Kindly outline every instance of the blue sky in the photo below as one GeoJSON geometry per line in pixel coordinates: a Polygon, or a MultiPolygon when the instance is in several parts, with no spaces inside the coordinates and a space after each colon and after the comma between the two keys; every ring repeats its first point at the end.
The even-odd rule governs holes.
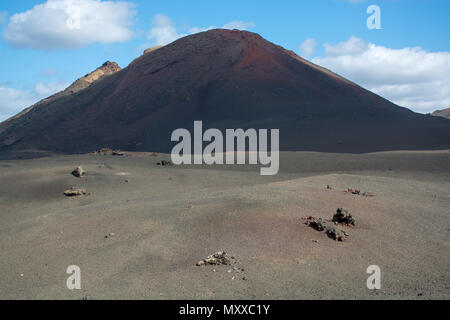
{"type": "Polygon", "coordinates": [[[164,44],[181,36],[212,27],[236,27],[259,33],[263,37],[330,69],[385,97],[419,112],[426,112],[439,108],[450,107],[450,36],[450,0],[389,0],[381,1],[345,0],[233,1],[153,1],[149,0],[119,1],[78,0],[22,0],[20,1],[0,1],[0,121],[38,100],[63,88],[78,78],[95,69],[107,60],[115,61],[124,68],[146,48],[158,44],[164,44]],[[369,30],[366,25],[368,5],[377,4],[381,11],[381,29],[369,30]],[[82,6],[80,13],[81,26],[76,31],[68,30],[64,24],[70,14],[66,8],[82,6]]]}

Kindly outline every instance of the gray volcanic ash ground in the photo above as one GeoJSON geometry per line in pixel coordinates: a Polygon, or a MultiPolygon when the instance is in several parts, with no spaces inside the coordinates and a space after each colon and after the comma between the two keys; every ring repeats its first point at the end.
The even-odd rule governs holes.
{"type": "Polygon", "coordinates": [[[62,156],[29,160],[0,161],[0,299],[7,299],[360,299],[449,299],[449,267],[450,151],[427,152],[390,152],[355,155],[299,152],[281,153],[280,172],[277,176],[259,176],[259,166],[157,166],[157,162],[170,159],[167,155],[134,154],[127,156],[96,155],[62,156]],[[329,220],[339,207],[348,208],[356,219],[356,227],[342,227],[349,235],[346,241],[338,242],[305,225],[303,218],[312,216],[329,220]],[[237,260],[233,265],[196,265],[199,261],[222,249],[237,260]],[[382,271],[381,290],[368,291],[366,267],[377,264],[382,271]],[[81,269],[81,290],[67,290],[68,265],[78,265],[81,269]],[[77,197],[64,197],[63,192],[72,187],[84,188],[88,194],[77,197]],[[87,173],[83,178],[75,178],[70,172],[80,164],[87,173]],[[350,188],[370,193],[373,197],[344,192],[350,188]]]}

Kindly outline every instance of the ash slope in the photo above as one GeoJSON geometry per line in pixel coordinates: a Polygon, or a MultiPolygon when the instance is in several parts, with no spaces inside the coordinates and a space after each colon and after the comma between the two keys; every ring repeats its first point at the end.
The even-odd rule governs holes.
{"type": "Polygon", "coordinates": [[[185,37],[157,50],[149,52],[134,61],[126,68],[100,80],[78,93],[58,98],[0,125],[0,154],[26,150],[42,150],[60,153],[82,153],[103,147],[110,147],[131,150],[168,152],[171,148],[170,135],[175,128],[192,128],[194,120],[202,120],[205,128],[280,128],[280,150],[303,150],[337,152],[366,152],[402,149],[450,149],[450,121],[418,114],[390,102],[327,70],[313,64],[253,33],[217,29],[185,37]]]}
{"type": "Polygon", "coordinates": [[[280,173],[275,176],[259,176],[259,166],[157,166],[155,162],[170,159],[168,155],[148,155],[122,157],[95,155],[73,155],[27,160],[0,161],[0,299],[170,299],[425,299],[450,299],[449,282],[450,240],[448,234],[448,214],[450,206],[450,151],[397,151],[356,155],[297,152],[280,152],[280,173]],[[346,228],[350,236],[346,242],[337,242],[303,224],[303,218],[311,215],[329,220],[338,207],[349,208],[356,220],[356,228],[346,228]],[[221,249],[236,257],[244,272],[237,272],[230,266],[195,266],[198,261],[221,249]],[[74,263],[82,269],[82,290],[68,290],[66,268],[74,263]],[[381,268],[381,290],[367,290],[367,266],[374,264],[381,268]],[[91,195],[69,199],[61,193],[72,186],[85,188],[91,195]],[[82,164],[87,176],[81,180],[69,174],[76,164],[82,164]],[[341,192],[348,188],[354,188],[373,193],[373,198],[341,192]]]}

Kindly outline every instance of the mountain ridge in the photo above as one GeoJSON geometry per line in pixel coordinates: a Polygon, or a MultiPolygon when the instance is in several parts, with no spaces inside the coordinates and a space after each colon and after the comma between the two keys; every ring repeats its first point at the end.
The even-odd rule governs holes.
{"type": "Polygon", "coordinates": [[[67,95],[76,93],[90,86],[90,85],[106,76],[113,74],[123,69],[115,62],[106,61],[103,65],[95,69],[95,70],[76,80],[70,85],[66,88],[48,97],[47,97],[28,107],[23,110],[16,115],[10,118],[5,120],[4,122],[14,119],[23,115],[32,109],[41,105],[49,103],[59,98],[67,95]]]}

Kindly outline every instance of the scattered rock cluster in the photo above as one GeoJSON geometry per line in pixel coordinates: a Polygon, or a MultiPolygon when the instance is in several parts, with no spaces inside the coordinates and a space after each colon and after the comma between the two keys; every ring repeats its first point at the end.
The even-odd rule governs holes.
{"type": "Polygon", "coordinates": [[[335,227],[331,227],[326,229],[326,232],[329,237],[336,241],[344,241],[347,239],[348,235],[344,230],[339,229],[335,227]]]}
{"type": "Polygon", "coordinates": [[[201,260],[196,264],[197,266],[212,265],[229,265],[233,264],[236,260],[233,256],[229,257],[228,258],[226,252],[222,251],[219,251],[209,256],[205,259],[201,260]]]}
{"type": "Polygon", "coordinates": [[[344,190],[344,193],[350,193],[354,195],[360,195],[366,197],[372,197],[376,196],[372,193],[368,192],[362,192],[358,189],[353,189],[349,188],[346,190],[344,190]]]}
{"type": "Polygon", "coordinates": [[[98,150],[93,152],[93,154],[107,155],[120,156],[125,156],[125,153],[119,150],[116,150],[108,148],[102,148],[98,150]]]}
{"type": "Polygon", "coordinates": [[[321,218],[317,218],[312,216],[309,216],[306,220],[305,224],[320,232],[324,231],[326,227],[325,224],[325,223],[321,218]]]}
{"type": "Polygon", "coordinates": [[[336,213],[334,215],[332,221],[335,222],[347,225],[355,226],[355,220],[351,213],[346,209],[342,208],[338,208],[336,213]]]}
{"type": "Polygon", "coordinates": [[[310,216],[308,218],[304,218],[305,224],[309,226],[317,231],[321,232],[325,231],[326,234],[332,239],[338,241],[345,241],[349,236],[347,232],[335,226],[338,224],[341,224],[347,226],[355,226],[355,220],[351,213],[346,209],[342,208],[338,208],[331,221],[326,221],[321,218],[310,216]]]}

